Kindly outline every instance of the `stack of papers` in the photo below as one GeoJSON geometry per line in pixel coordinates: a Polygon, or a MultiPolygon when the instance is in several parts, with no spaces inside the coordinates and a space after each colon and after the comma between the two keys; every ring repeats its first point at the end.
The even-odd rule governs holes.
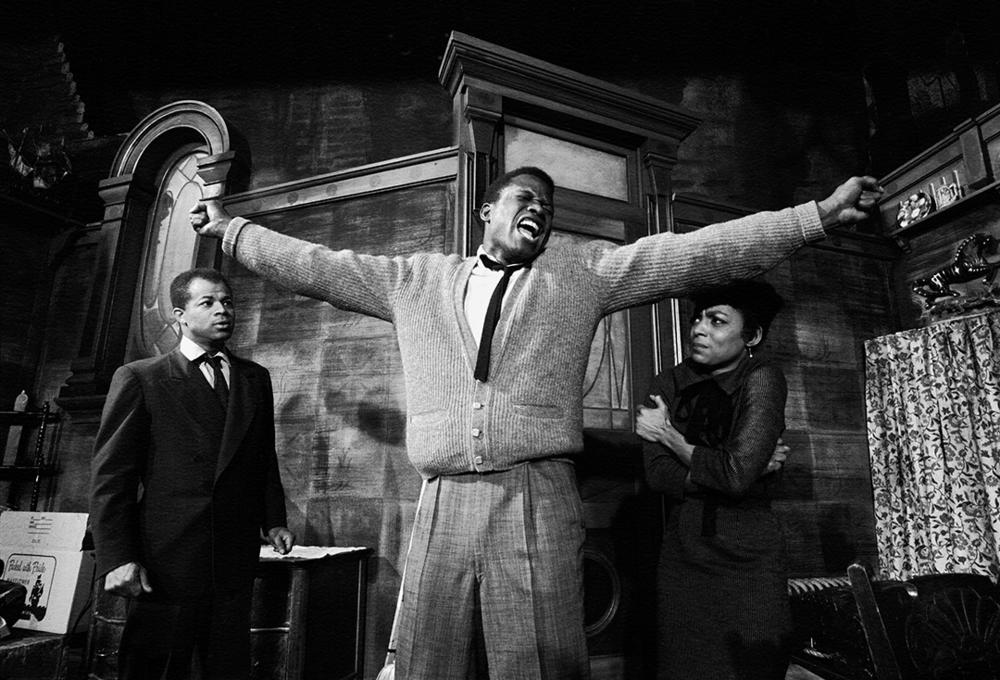
{"type": "Polygon", "coordinates": [[[271,545],[262,545],[260,549],[260,561],[290,561],[313,560],[339,554],[367,550],[363,547],[340,547],[318,546],[294,546],[288,554],[283,555],[274,550],[271,545]]]}

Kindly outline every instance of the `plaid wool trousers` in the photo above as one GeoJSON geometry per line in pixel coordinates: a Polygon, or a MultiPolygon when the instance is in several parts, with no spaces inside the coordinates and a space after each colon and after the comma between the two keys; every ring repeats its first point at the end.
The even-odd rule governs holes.
{"type": "Polygon", "coordinates": [[[396,680],[455,680],[482,679],[484,666],[493,680],[585,680],[590,674],[584,627],[582,561],[584,533],[582,510],[573,464],[562,460],[545,460],[523,463],[507,471],[441,476],[427,481],[421,497],[405,571],[397,641],[396,680]],[[485,651],[485,661],[474,650],[485,651]]]}

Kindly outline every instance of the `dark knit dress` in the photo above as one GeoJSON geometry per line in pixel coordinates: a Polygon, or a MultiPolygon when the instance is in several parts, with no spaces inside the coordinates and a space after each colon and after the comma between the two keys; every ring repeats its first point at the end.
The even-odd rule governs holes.
{"type": "Polygon", "coordinates": [[[791,629],[784,560],[784,541],[780,525],[770,508],[770,488],[774,475],[760,479],[784,426],[784,408],[787,391],[784,375],[775,365],[744,357],[734,370],[716,377],[702,373],[688,360],[655,378],[649,393],[663,396],[675,426],[694,447],[690,471],[697,490],[684,490],[688,470],[666,447],[645,441],[644,454],[648,484],[667,498],[667,517],[658,567],[658,678],[673,680],[756,680],[784,678],[787,665],[787,642],[791,629]]]}

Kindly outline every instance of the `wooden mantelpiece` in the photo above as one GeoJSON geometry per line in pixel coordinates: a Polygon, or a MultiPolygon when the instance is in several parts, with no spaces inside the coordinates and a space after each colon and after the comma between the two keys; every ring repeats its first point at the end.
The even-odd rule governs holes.
{"type": "MultiPolygon", "coordinates": [[[[923,299],[911,291],[914,281],[934,274],[950,265],[960,244],[973,233],[984,232],[1000,237],[1000,105],[960,124],[950,134],[881,179],[885,194],[879,206],[878,217],[883,234],[896,242],[903,250],[893,268],[892,289],[897,304],[900,328],[904,329],[927,325],[923,299]],[[901,201],[919,191],[929,193],[929,185],[940,186],[942,177],[950,183],[957,173],[963,193],[953,202],[938,206],[924,217],[902,226],[896,220],[901,201]]],[[[985,288],[979,280],[969,283],[974,288],[985,288]]]]}

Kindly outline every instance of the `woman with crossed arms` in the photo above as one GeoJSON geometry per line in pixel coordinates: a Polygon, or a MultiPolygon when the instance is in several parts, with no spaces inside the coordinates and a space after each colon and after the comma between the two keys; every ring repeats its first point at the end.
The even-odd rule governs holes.
{"type": "Polygon", "coordinates": [[[690,357],[654,378],[648,406],[640,407],[636,427],[643,440],[646,477],[651,488],[665,495],[668,509],[658,567],[658,678],[674,680],[784,679],[788,660],[787,640],[791,631],[782,530],[769,505],[775,480],[769,462],[783,430],[787,387],[780,368],[759,357],[759,347],[783,301],[768,283],[744,279],[727,286],[703,290],[693,296],[695,310],[690,331],[690,357]]]}

